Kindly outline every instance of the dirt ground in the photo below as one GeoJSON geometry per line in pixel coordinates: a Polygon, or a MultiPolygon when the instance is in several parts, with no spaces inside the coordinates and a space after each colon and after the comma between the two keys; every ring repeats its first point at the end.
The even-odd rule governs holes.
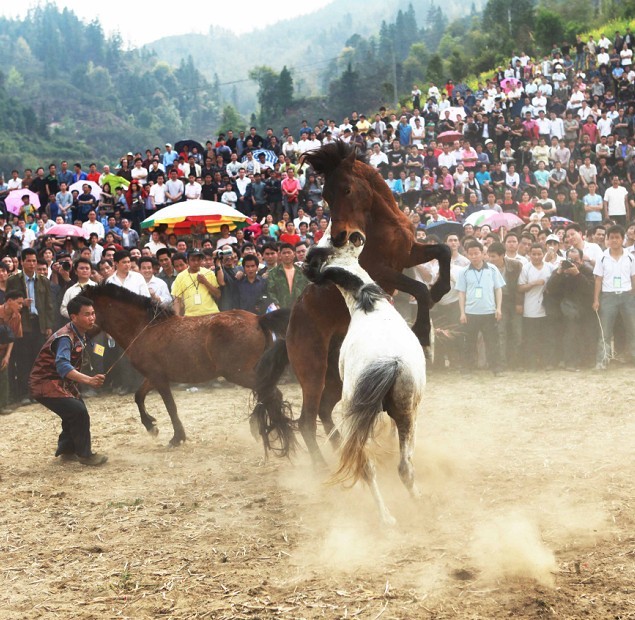
{"type": "MultiPolygon", "coordinates": [[[[398,480],[393,439],[388,432],[381,440],[381,489],[399,524],[391,530],[380,527],[370,493],[362,486],[349,489],[324,484],[325,476],[314,472],[304,450],[293,461],[265,460],[247,425],[249,392],[235,387],[175,393],[189,440],[183,448],[169,450],[170,423],[157,395],[149,396],[149,409],[159,419],[161,434],[153,440],[141,426],[131,396],[89,399],[95,448],[111,456],[108,465],[96,470],[53,458],[59,419],[36,404],[0,418],[1,487],[0,522],[0,618],[356,618],[388,620],[394,618],[635,618],[634,436],[632,369],[620,368],[604,374],[512,374],[498,380],[483,372],[464,382],[454,373],[430,376],[425,411],[419,420],[416,467],[423,500],[412,501],[398,480]]],[[[286,384],[283,390],[299,413],[299,389],[286,384]]],[[[335,465],[336,456],[325,446],[326,457],[335,465]]]]}

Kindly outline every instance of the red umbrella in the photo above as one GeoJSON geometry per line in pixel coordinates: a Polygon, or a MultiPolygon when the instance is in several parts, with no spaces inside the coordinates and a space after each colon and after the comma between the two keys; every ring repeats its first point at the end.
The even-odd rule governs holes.
{"type": "Polygon", "coordinates": [[[443,143],[451,143],[455,141],[463,138],[463,134],[459,132],[455,131],[447,131],[443,132],[437,136],[437,141],[443,143]]]}
{"type": "Polygon", "coordinates": [[[53,226],[44,233],[47,235],[57,237],[71,237],[86,238],[85,232],[82,228],[69,224],[58,224],[53,226]]]}

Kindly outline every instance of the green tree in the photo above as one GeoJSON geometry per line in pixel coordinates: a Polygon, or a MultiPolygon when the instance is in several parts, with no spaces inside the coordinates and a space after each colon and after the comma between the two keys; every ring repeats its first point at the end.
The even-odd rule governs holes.
{"type": "Polygon", "coordinates": [[[408,56],[402,64],[403,78],[407,86],[416,82],[422,82],[425,77],[425,70],[428,60],[429,55],[425,43],[421,42],[411,45],[408,56]]]}
{"type": "Polygon", "coordinates": [[[536,16],[535,35],[536,41],[545,53],[551,48],[552,43],[562,41],[564,37],[564,23],[559,14],[551,10],[540,7],[536,16]]]}
{"type": "Polygon", "coordinates": [[[436,84],[440,85],[444,83],[444,68],[442,59],[440,55],[434,53],[431,57],[427,67],[427,80],[436,84]]]}
{"type": "Polygon", "coordinates": [[[534,0],[488,0],[487,4],[483,13],[482,27],[497,44],[502,53],[510,53],[514,50],[525,49],[532,49],[532,35],[535,23],[534,0]]]}
{"type": "Polygon", "coordinates": [[[278,88],[280,75],[268,66],[259,66],[249,71],[249,78],[257,83],[258,87],[258,93],[257,97],[260,108],[259,115],[259,123],[264,124],[271,124],[281,108],[278,88]]]}
{"type": "Polygon", "coordinates": [[[242,117],[232,105],[228,103],[223,109],[219,128],[219,132],[226,132],[231,129],[237,133],[239,131],[243,129],[246,125],[245,121],[242,117]]]}
{"type": "Polygon", "coordinates": [[[292,107],[294,98],[294,81],[292,75],[285,64],[279,75],[277,88],[278,94],[278,108],[276,111],[278,115],[284,114],[286,110],[292,107]]]}
{"type": "Polygon", "coordinates": [[[329,92],[330,100],[333,107],[333,114],[337,117],[348,116],[353,110],[358,108],[360,99],[359,77],[359,73],[352,68],[352,64],[348,63],[347,68],[341,76],[330,83],[329,92]]]}

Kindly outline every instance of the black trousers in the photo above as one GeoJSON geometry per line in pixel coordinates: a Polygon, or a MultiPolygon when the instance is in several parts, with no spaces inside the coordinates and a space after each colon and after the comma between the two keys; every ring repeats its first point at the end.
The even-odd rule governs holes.
{"type": "Polygon", "coordinates": [[[30,331],[23,331],[23,337],[15,340],[14,347],[14,351],[16,363],[17,377],[15,388],[15,396],[18,401],[28,396],[28,382],[30,373],[34,362],[47,338],[40,332],[39,321],[37,316],[30,318],[30,331]]]}
{"type": "Polygon", "coordinates": [[[37,398],[38,402],[59,416],[62,421],[62,430],[58,439],[58,445],[55,456],[66,454],[75,454],[82,457],[88,457],[92,455],[90,427],[90,418],[86,407],[83,401],[79,399],[69,397],[67,398],[37,398]]]}
{"type": "Polygon", "coordinates": [[[479,332],[482,334],[486,352],[487,360],[489,367],[492,372],[498,372],[501,370],[500,359],[500,349],[498,329],[498,325],[494,314],[483,315],[467,314],[467,321],[465,334],[466,360],[466,370],[475,370],[477,367],[477,341],[479,332]]]}

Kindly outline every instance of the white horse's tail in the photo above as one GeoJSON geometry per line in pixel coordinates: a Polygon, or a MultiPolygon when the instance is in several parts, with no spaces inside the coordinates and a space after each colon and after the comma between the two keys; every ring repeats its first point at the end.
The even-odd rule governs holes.
{"type": "Polygon", "coordinates": [[[370,364],[358,381],[352,397],[349,402],[350,408],[346,415],[347,435],[341,451],[340,466],[333,478],[335,482],[343,482],[348,481],[354,483],[363,476],[367,461],[365,447],[371,435],[378,416],[384,409],[384,400],[397,379],[402,367],[401,361],[397,358],[381,358],[370,364]]]}

